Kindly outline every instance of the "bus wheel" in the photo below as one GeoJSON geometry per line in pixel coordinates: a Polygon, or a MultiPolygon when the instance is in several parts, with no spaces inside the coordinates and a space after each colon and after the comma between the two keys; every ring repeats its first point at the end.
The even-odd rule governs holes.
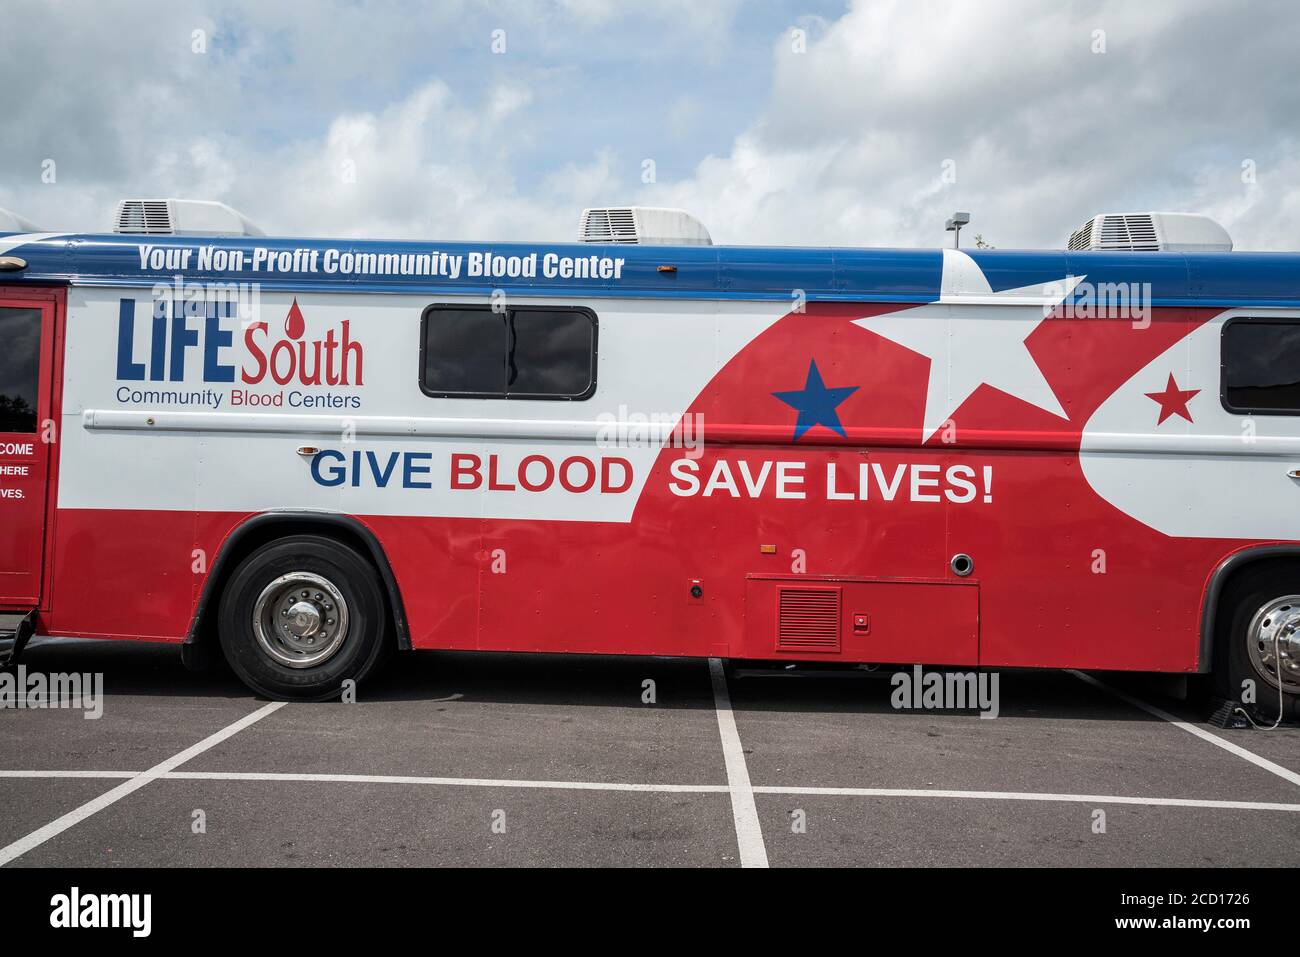
{"type": "Polygon", "coordinates": [[[218,633],[225,656],[239,677],[254,690],[273,699],[322,700],[340,695],[346,680],[359,682],[377,666],[387,646],[387,620],[381,582],[372,564],[351,547],[325,536],[299,535],[272,542],[252,554],[237,567],[222,593],[218,616],[218,633]]]}
{"type": "Polygon", "coordinates": [[[1231,604],[1226,626],[1216,637],[1216,686],[1221,697],[1241,702],[1246,681],[1254,683],[1254,711],[1270,721],[1278,716],[1279,691],[1281,691],[1283,720],[1300,718],[1300,571],[1284,568],[1273,568],[1244,582],[1236,600],[1231,604]]]}

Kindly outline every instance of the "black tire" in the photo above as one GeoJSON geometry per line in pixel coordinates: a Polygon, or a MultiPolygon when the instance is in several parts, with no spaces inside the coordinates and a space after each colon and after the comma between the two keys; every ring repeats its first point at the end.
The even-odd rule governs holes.
{"type": "MultiPolygon", "coordinates": [[[[1250,680],[1255,684],[1255,703],[1242,706],[1256,717],[1270,722],[1278,717],[1278,688],[1271,675],[1265,674],[1252,659],[1248,644],[1250,629],[1257,613],[1271,603],[1286,596],[1300,596],[1300,568],[1272,566],[1253,573],[1248,569],[1225,590],[1216,626],[1214,664],[1214,688],[1217,696],[1237,702],[1242,700],[1243,682],[1250,680]]],[[[1300,719],[1300,695],[1283,693],[1283,721],[1300,719]]]]}
{"type": "MultiPolygon", "coordinates": [[[[326,536],[296,535],[267,544],[240,562],[222,591],[218,615],[219,640],[227,661],[242,681],[261,695],[278,700],[324,700],[340,696],[346,679],[360,683],[379,666],[389,648],[389,624],[381,580],[372,563],[350,546],[326,536]],[[280,602],[265,601],[262,612],[273,620],[294,597],[293,588],[305,582],[313,593],[316,587],[293,576],[316,576],[333,588],[341,602],[324,589],[313,597],[325,599],[318,607],[306,598],[323,626],[331,607],[347,627],[334,630],[338,648],[317,664],[302,664],[286,629],[283,639],[272,629],[254,627],[254,617],[260,596],[290,591],[280,602]],[[294,667],[276,658],[276,653],[295,660],[294,667]]],[[[308,639],[295,636],[299,646],[308,639]]]]}

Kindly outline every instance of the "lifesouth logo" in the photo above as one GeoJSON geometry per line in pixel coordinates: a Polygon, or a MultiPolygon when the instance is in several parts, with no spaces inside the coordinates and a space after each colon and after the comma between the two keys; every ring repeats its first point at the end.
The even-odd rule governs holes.
{"type": "Polygon", "coordinates": [[[307,321],[295,297],[282,323],[242,322],[234,298],[155,296],[147,316],[135,298],[120,299],[116,371],[118,382],[199,384],[204,388],[134,388],[125,384],[117,390],[118,401],[130,405],[199,405],[211,408],[283,408],[360,409],[361,398],[346,391],[364,384],[364,345],[353,336],[350,320],[345,319],[315,336],[308,335],[307,321]]]}

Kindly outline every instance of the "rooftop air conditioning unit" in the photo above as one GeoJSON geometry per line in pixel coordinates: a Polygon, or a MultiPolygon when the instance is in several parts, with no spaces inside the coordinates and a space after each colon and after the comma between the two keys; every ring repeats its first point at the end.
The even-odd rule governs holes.
{"type": "Polygon", "coordinates": [[[1224,228],[1209,217],[1201,214],[1148,212],[1135,214],[1102,214],[1095,216],[1069,237],[1068,250],[1208,252],[1227,252],[1232,250],[1232,240],[1224,228]]]}
{"type": "Polygon", "coordinates": [[[182,199],[125,199],[118,202],[115,213],[113,231],[118,234],[137,235],[255,236],[263,236],[264,232],[239,212],[220,202],[182,199]]]}
{"type": "Polygon", "coordinates": [[[680,209],[632,206],[628,207],[594,208],[584,209],[581,216],[579,242],[588,243],[655,245],[713,245],[708,231],[698,219],[680,209]]]}

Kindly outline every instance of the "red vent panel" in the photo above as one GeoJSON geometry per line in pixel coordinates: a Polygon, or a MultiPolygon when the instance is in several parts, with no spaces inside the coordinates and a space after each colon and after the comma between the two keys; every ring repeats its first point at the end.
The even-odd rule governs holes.
{"type": "Polygon", "coordinates": [[[791,587],[778,589],[777,630],[776,649],[789,651],[840,652],[840,625],[841,591],[840,587],[791,587]]]}

